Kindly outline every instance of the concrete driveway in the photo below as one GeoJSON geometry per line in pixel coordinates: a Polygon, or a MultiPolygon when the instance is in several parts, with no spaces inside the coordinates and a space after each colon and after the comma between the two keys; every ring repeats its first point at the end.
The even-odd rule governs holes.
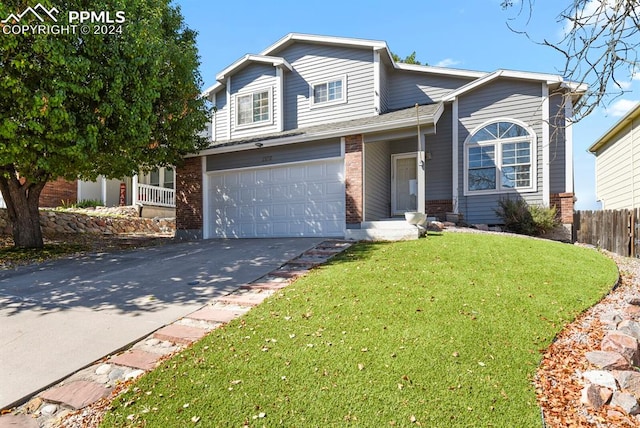
{"type": "Polygon", "coordinates": [[[96,254],[0,272],[0,408],[5,408],[105,356],[198,309],[214,298],[229,293],[241,285],[260,277],[323,240],[309,238],[214,240],[178,243],[132,251],[106,254],[96,254]]]}

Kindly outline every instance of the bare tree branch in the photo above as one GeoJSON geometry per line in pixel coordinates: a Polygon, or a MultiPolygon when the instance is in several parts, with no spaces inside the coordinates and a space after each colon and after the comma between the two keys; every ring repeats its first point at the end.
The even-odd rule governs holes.
{"type": "MultiPolygon", "coordinates": [[[[562,54],[565,61],[562,72],[565,78],[575,83],[588,85],[589,88],[583,97],[573,106],[575,115],[572,121],[577,122],[592,112],[598,106],[606,105],[628,92],[627,88],[634,77],[640,71],[638,61],[638,49],[640,45],[640,2],[636,0],[569,0],[570,4],[557,14],[557,21],[564,29],[559,41],[548,38],[536,43],[549,47],[562,54]]],[[[528,26],[535,11],[535,0],[521,0],[516,18],[524,19],[524,27],[528,26]]],[[[525,30],[518,30],[513,17],[506,25],[517,34],[523,34],[531,40],[536,40],[525,30]]],[[[505,10],[514,6],[514,1],[504,0],[501,5],[505,10]]]]}

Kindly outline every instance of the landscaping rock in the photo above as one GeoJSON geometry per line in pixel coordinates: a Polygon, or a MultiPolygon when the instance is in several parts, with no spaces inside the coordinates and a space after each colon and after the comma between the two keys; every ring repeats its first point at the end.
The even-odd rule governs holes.
{"type": "Polygon", "coordinates": [[[633,337],[640,341],[640,322],[632,320],[626,319],[618,323],[617,330],[623,333],[633,337]]]}
{"type": "Polygon", "coordinates": [[[612,328],[612,329],[616,329],[618,324],[619,323],[624,320],[623,319],[622,314],[618,312],[604,312],[600,317],[600,321],[604,324],[612,328]]]}
{"type": "Polygon", "coordinates": [[[621,389],[625,391],[629,392],[635,396],[636,398],[640,399],[640,373],[635,371],[614,371],[613,373],[621,389]]]}
{"type": "Polygon", "coordinates": [[[629,362],[620,354],[616,352],[606,351],[593,351],[585,353],[587,360],[592,364],[603,370],[626,370],[630,368],[629,362]]]}
{"type": "Polygon", "coordinates": [[[107,375],[111,370],[111,365],[109,364],[102,364],[95,370],[95,374],[98,375],[107,375]]]}
{"type": "Polygon", "coordinates": [[[50,404],[45,406],[41,408],[41,414],[45,416],[51,416],[57,412],[58,408],[59,407],[53,404],[50,404]]]}
{"type": "Polygon", "coordinates": [[[433,222],[429,222],[427,229],[430,231],[440,232],[444,230],[445,228],[444,224],[438,221],[431,221],[433,222]]]}
{"type": "Polygon", "coordinates": [[[613,390],[617,390],[616,380],[612,373],[607,371],[599,370],[591,370],[583,373],[583,378],[592,384],[597,385],[613,390]]]}
{"type": "Polygon", "coordinates": [[[590,384],[582,390],[581,402],[586,405],[596,410],[600,409],[608,402],[611,397],[613,393],[610,389],[599,386],[594,384],[590,384]]]}
{"type": "Polygon", "coordinates": [[[635,415],[640,413],[640,407],[637,400],[633,395],[619,391],[615,391],[611,399],[610,405],[613,407],[620,407],[626,413],[631,415],[635,415]]]}
{"type": "MultiPolygon", "coordinates": [[[[40,220],[43,236],[52,237],[59,234],[74,233],[98,233],[110,235],[123,233],[128,234],[140,233],[171,234],[175,229],[175,218],[163,219],[157,218],[151,219],[138,217],[137,208],[133,207],[99,207],[94,210],[83,209],[59,211],[41,210],[40,215],[40,220]]],[[[10,229],[6,209],[0,209],[0,232],[4,229],[10,229]]]]}
{"type": "Polygon", "coordinates": [[[124,374],[124,370],[120,369],[121,368],[117,368],[108,373],[110,374],[108,375],[109,381],[113,381],[120,380],[123,378],[124,374]]]}
{"type": "Polygon", "coordinates": [[[624,309],[624,312],[627,317],[636,318],[640,315],[640,306],[630,305],[624,309]]]}
{"type": "Polygon", "coordinates": [[[601,348],[604,351],[610,351],[617,352],[629,361],[633,365],[638,365],[638,340],[635,338],[626,334],[616,331],[607,334],[602,341],[601,348]]]}

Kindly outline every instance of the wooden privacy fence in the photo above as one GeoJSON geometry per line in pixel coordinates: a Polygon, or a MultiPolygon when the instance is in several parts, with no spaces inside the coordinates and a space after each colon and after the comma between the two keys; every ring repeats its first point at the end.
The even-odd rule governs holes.
{"type": "Polygon", "coordinates": [[[626,257],[640,257],[640,209],[632,209],[630,210],[577,211],[574,215],[574,224],[576,235],[576,240],[581,243],[590,244],[626,257]]]}

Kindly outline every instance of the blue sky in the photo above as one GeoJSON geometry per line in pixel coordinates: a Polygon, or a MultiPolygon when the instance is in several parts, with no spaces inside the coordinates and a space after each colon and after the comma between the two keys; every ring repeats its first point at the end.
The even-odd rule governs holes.
{"type": "MultiPolygon", "coordinates": [[[[321,2],[236,0],[230,1],[176,0],[188,26],[198,32],[198,46],[201,58],[201,71],[205,88],[215,83],[216,74],[246,53],[258,53],[290,32],[361,38],[386,41],[391,51],[403,57],[416,51],[418,61],[429,64],[490,72],[499,69],[507,69],[560,74],[564,65],[562,56],[550,48],[538,45],[523,35],[515,34],[506,26],[509,21],[516,29],[528,31],[534,40],[550,39],[555,41],[562,32],[563,24],[556,18],[561,9],[572,0],[538,0],[528,25],[523,16],[518,17],[518,7],[505,11],[500,8],[500,0],[459,0],[447,2],[432,0],[391,1],[325,0],[321,2]]],[[[586,149],[606,131],[639,100],[640,80],[628,80],[628,93],[606,106],[602,107],[574,126],[575,191],[578,199],[576,209],[599,209],[595,196],[594,157],[586,149]]]]}

